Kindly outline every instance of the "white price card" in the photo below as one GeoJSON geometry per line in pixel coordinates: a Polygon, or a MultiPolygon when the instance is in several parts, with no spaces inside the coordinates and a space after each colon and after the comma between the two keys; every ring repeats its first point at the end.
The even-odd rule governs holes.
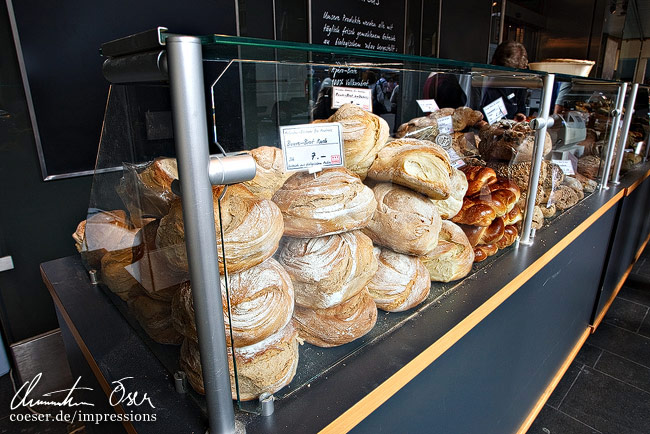
{"type": "Polygon", "coordinates": [[[461,156],[458,155],[452,146],[452,137],[448,134],[441,133],[436,137],[435,142],[445,150],[449,156],[452,167],[456,168],[460,168],[465,164],[461,156]]]}
{"type": "Polygon", "coordinates": [[[440,133],[443,134],[452,134],[454,130],[453,129],[453,125],[452,116],[446,116],[437,119],[438,127],[440,133]]]}
{"type": "Polygon", "coordinates": [[[440,109],[439,108],[439,107],[434,99],[427,99],[425,100],[416,100],[416,101],[423,112],[427,113],[428,112],[434,112],[440,109]]]}
{"type": "Polygon", "coordinates": [[[343,166],[343,147],[342,126],[338,123],[319,123],[315,124],[309,124],[286,126],[280,126],[280,137],[285,163],[286,171],[294,171],[324,168],[343,166]]]}
{"type": "Polygon", "coordinates": [[[500,120],[507,115],[507,111],[502,97],[499,98],[483,107],[483,110],[486,116],[487,121],[491,125],[496,122],[500,120]]]}
{"type": "Polygon", "coordinates": [[[341,87],[335,86],[332,89],[332,109],[337,109],[348,102],[358,106],[367,111],[372,111],[372,89],[367,88],[341,87]]]}
{"type": "Polygon", "coordinates": [[[553,163],[559,166],[565,175],[574,175],[575,173],[575,169],[574,169],[572,161],[567,159],[568,160],[559,160],[553,159],[552,162],[553,163]]]}

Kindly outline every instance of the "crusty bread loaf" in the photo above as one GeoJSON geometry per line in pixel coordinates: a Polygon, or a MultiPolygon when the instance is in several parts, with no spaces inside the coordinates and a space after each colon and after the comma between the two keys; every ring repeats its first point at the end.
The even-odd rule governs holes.
{"type": "Polygon", "coordinates": [[[122,300],[127,301],[130,299],[142,294],[144,290],[140,284],[126,268],[137,259],[137,255],[134,259],[134,249],[123,249],[123,250],[108,252],[101,258],[101,272],[102,282],[114,293],[119,296],[122,300]]]}
{"type": "Polygon", "coordinates": [[[598,178],[600,168],[601,160],[600,158],[592,155],[582,156],[578,161],[577,166],[577,172],[582,175],[590,179],[594,180],[598,178]]]}
{"type": "Polygon", "coordinates": [[[554,216],[556,214],[557,210],[556,206],[553,204],[544,204],[544,205],[540,207],[542,213],[545,219],[546,218],[550,218],[554,216]]]}
{"type": "Polygon", "coordinates": [[[455,109],[452,117],[453,127],[454,131],[460,131],[464,130],[467,126],[473,126],[477,123],[483,119],[483,115],[481,111],[474,110],[468,107],[460,107],[455,109]]]}
{"type": "Polygon", "coordinates": [[[474,261],[474,251],[465,234],[458,226],[449,221],[443,221],[438,244],[437,247],[420,258],[429,272],[432,281],[447,282],[460,279],[466,276],[471,270],[472,265],[474,261]]]}
{"type": "Polygon", "coordinates": [[[438,200],[448,198],[451,192],[450,179],[453,173],[448,154],[443,148],[429,141],[412,139],[399,139],[390,142],[380,151],[375,161],[368,172],[368,177],[378,181],[388,181],[405,186],[438,200]]]}
{"type": "MultiPolygon", "coordinates": [[[[479,144],[479,150],[483,159],[487,160],[502,160],[518,162],[532,160],[535,137],[534,132],[527,122],[517,122],[510,120],[504,119],[481,129],[480,134],[481,140],[479,144]]],[[[543,151],[543,155],[547,154],[551,151],[552,145],[552,141],[549,134],[546,132],[543,151]]]]}
{"type": "Polygon", "coordinates": [[[312,175],[306,172],[300,172],[293,174],[274,195],[273,200],[281,210],[284,220],[284,232],[285,236],[308,238],[329,235],[359,229],[365,227],[371,219],[377,204],[372,191],[362,183],[358,176],[344,168],[332,168],[312,175]]]}
{"type": "Polygon", "coordinates": [[[363,336],[373,328],[377,319],[377,307],[367,289],[363,288],[363,290],[351,298],[335,306],[323,309],[316,309],[304,307],[297,304],[294,313],[294,321],[300,337],[310,344],[322,347],[333,347],[348,343],[363,336]]]}
{"type": "Polygon", "coordinates": [[[130,298],[128,302],[128,308],[150,338],[159,343],[164,344],[172,344],[177,345],[182,342],[182,335],[173,327],[171,315],[171,304],[167,301],[157,300],[153,299],[146,295],[142,294],[134,298],[130,298]]]}
{"type": "MultiPolygon", "coordinates": [[[[277,206],[271,201],[254,197],[250,191],[241,185],[233,185],[228,187],[225,195],[221,202],[222,214],[222,224],[225,242],[225,254],[229,272],[239,272],[261,263],[276,251],[284,229],[282,216],[277,206]]],[[[162,252],[175,270],[188,271],[181,201],[177,200],[172,206],[168,215],[163,218],[157,231],[156,245],[162,252]]],[[[215,185],[212,190],[213,194],[216,237],[220,273],[224,272],[221,244],[218,200],[224,187],[215,185]]]]}
{"type": "Polygon", "coordinates": [[[285,171],[284,159],[282,149],[268,146],[261,146],[248,152],[254,158],[256,166],[256,172],[255,177],[251,180],[243,183],[255,196],[264,199],[271,199],[273,195],[284,183],[291,173],[285,171]]]}
{"type": "MultiPolygon", "coordinates": [[[[251,345],[261,341],[285,327],[292,318],[294,303],[294,293],[290,278],[282,266],[274,258],[269,258],[260,264],[242,272],[229,274],[229,285],[231,321],[229,320],[225,278],[221,277],[221,293],[227,345],[234,344],[235,347],[242,347],[251,345]],[[232,342],[230,331],[232,322],[232,342]]],[[[172,315],[174,327],[185,336],[198,342],[191,286],[189,282],[183,284],[172,300],[172,315]]]]}
{"type": "MultiPolygon", "coordinates": [[[[245,401],[256,399],[264,392],[273,394],[291,382],[296,372],[298,361],[298,347],[297,332],[290,322],[286,327],[262,341],[247,347],[235,348],[235,358],[237,366],[237,382],[239,386],[240,400],[245,401]]],[[[180,367],[186,372],[189,383],[197,393],[205,394],[198,344],[189,339],[185,339],[181,347],[180,358],[180,367]]],[[[233,364],[231,347],[227,347],[232,400],[237,399],[237,395],[233,364]]]]}
{"type": "Polygon", "coordinates": [[[463,171],[457,169],[453,169],[453,173],[450,180],[450,188],[451,190],[450,195],[447,199],[439,200],[430,199],[439,212],[441,218],[446,220],[455,217],[462,207],[463,199],[466,194],[468,187],[468,182],[463,171]]]}
{"type": "Polygon", "coordinates": [[[359,293],[366,285],[375,273],[377,269],[377,262],[374,256],[372,241],[360,231],[355,231],[335,235],[310,239],[288,238],[284,240],[277,259],[285,268],[291,278],[295,293],[296,304],[306,307],[325,308],[335,306],[359,293]]]}
{"type": "Polygon", "coordinates": [[[459,132],[469,126],[473,126],[483,119],[483,114],[479,111],[474,110],[468,107],[460,107],[456,109],[450,108],[443,108],[423,117],[413,119],[399,127],[395,137],[401,138],[403,137],[428,140],[434,140],[439,133],[438,123],[438,119],[449,116],[452,116],[452,127],[454,131],[459,132]]]}
{"type": "Polygon", "coordinates": [[[598,186],[597,182],[591,179],[590,179],[579,173],[576,173],[575,176],[576,180],[577,180],[582,184],[584,193],[593,193],[596,189],[598,186]]]}
{"type": "Polygon", "coordinates": [[[573,189],[565,185],[561,185],[557,190],[553,191],[549,197],[548,202],[554,205],[558,210],[562,211],[572,207],[578,203],[581,198],[577,192],[573,189]]]}
{"type": "Polygon", "coordinates": [[[436,246],[441,225],[441,220],[436,207],[429,198],[411,190],[394,184],[386,183],[378,183],[372,189],[377,201],[377,208],[372,219],[363,231],[374,243],[391,249],[397,252],[412,255],[422,255],[436,246]]]}
{"type": "Polygon", "coordinates": [[[400,312],[413,308],[425,300],[430,291],[430,274],[422,262],[418,257],[401,254],[386,248],[374,247],[374,253],[378,263],[377,271],[366,287],[379,309],[390,312],[400,312]]]}
{"type": "Polygon", "coordinates": [[[357,175],[363,180],[380,150],[386,145],[389,135],[389,126],[384,119],[353,104],[343,104],[329,119],[330,122],[341,122],[344,145],[344,166],[357,175]]]}

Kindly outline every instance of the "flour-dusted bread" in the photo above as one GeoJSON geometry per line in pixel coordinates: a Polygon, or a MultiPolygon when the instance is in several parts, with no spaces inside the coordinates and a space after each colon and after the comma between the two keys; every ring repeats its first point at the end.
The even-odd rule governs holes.
{"type": "Polygon", "coordinates": [[[465,234],[457,225],[449,221],[443,221],[438,244],[434,249],[420,258],[429,272],[432,281],[448,282],[460,279],[466,276],[471,270],[472,265],[474,261],[474,251],[465,234]]]}
{"type": "MultiPolygon", "coordinates": [[[[294,291],[289,275],[275,259],[270,258],[260,264],[239,273],[229,273],[230,310],[233,314],[229,322],[225,277],[221,277],[221,293],[227,345],[234,343],[234,347],[242,347],[251,345],[261,341],[285,327],[292,318],[294,303],[294,291]],[[232,321],[232,340],[231,342],[230,323],[232,321]]],[[[172,300],[172,315],[174,326],[180,333],[194,341],[198,341],[190,282],[183,284],[172,300]]]]}
{"type": "Polygon", "coordinates": [[[328,121],[341,123],[344,143],[344,166],[357,175],[363,180],[380,150],[386,145],[389,135],[389,126],[384,119],[353,104],[344,104],[330,117],[328,121]]]}
{"type": "Polygon", "coordinates": [[[273,200],[281,210],[284,220],[284,235],[292,237],[311,238],[345,232],[365,227],[371,219],[377,205],[374,195],[370,189],[362,183],[358,176],[344,168],[333,168],[314,174],[299,172],[292,175],[274,195],[273,200]]]}
{"type": "Polygon", "coordinates": [[[291,173],[285,171],[284,159],[282,149],[268,146],[261,146],[248,152],[254,158],[256,166],[256,176],[251,180],[243,183],[255,196],[265,199],[271,199],[273,195],[284,183],[291,173]]]}
{"type": "Polygon", "coordinates": [[[361,292],[340,304],[324,309],[319,308],[315,309],[297,305],[294,312],[294,321],[300,337],[310,344],[322,347],[332,347],[346,344],[363,336],[373,328],[377,319],[377,306],[365,287],[361,292]]]}
{"type": "Polygon", "coordinates": [[[379,309],[390,312],[400,312],[413,308],[425,300],[429,293],[431,284],[429,272],[418,257],[401,254],[386,248],[375,247],[374,252],[378,262],[378,267],[377,271],[366,287],[379,309]]]}
{"type": "MultiPolygon", "coordinates": [[[[239,272],[261,263],[276,251],[284,229],[282,216],[277,206],[269,200],[256,198],[248,189],[240,185],[233,185],[228,187],[225,195],[221,202],[222,225],[224,234],[226,259],[229,272],[239,272]]],[[[172,204],[169,214],[162,218],[157,232],[156,245],[162,251],[169,263],[175,270],[188,271],[185,243],[185,237],[181,203],[179,199],[172,204]]],[[[216,186],[212,188],[214,204],[214,219],[220,272],[224,273],[220,233],[218,200],[223,190],[223,186],[216,186]]]]}
{"type": "Polygon", "coordinates": [[[377,204],[377,208],[371,221],[363,231],[374,243],[404,254],[420,255],[434,248],[437,244],[441,221],[437,208],[428,197],[409,189],[390,183],[379,183],[372,188],[377,204]]]}
{"type": "Polygon", "coordinates": [[[368,177],[377,181],[391,182],[405,186],[438,200],[448,198],[451,193],[451,177],[453,173],[448,154],[443,148],[429,141],[413,139],[398,139],[388,143],[379,153],[368,173],[368,177]]]}
{"type": "Polygon", "coordinates": [[[453,218],[462,209],[463,199],[466,194],[468,187],[468,182],[465,174],[460,170],[454,168],[450,181],[450,195],[447,199],[439,200],[430,199],[439,212],[441,219],[447,220],[453,218]]]}
{"type": "Polygon", "coordinates": [[[359,293],[366,285],[375,273],[377,269],[377,262],[373,252],[373,245],[371,240],[359,230],[335,235],[310,239],[292,238],[285,239],[278,255],[278,259],[291,277],[295,293],[296,304],[304,307],[321,308],[328,308],[339,304],[359,293]]]}
{"type": "MultiPolygon", "coordinates": [[[[262,341],[249,346],[234,349],[237,368],[237,379],[239,387],[240,399],[246,401],[256,399],[264,392],[273,394],[291,382],[295,374],[298,363],[298,347],[297,332],[290,322],[286,327],[262,341]]],[[[180,359],[180,367],[186,372],[189,383],[197,393],[205,394],[198,343],[186,338],[181,346],[180,359]]],[[[227,347],[232,399],[237,399],[231,347],[227,347]]]]}
{"type": "Polygon", "coordinates": [[[173,327],[171,315],[171,305],[169,301],[155,300],[144,294],[130,299],[129,298],[128,305],[130,311],[151,339],[162,344],[172,344],[179,345],[182,341],[182,335],[173,327]]]}

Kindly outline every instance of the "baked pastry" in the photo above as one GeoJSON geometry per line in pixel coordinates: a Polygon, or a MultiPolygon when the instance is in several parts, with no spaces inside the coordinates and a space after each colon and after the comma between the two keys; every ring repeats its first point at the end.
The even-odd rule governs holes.
{"type": "Polygon", "coordinates": [[[523,213],[521,209],[518,205],[515,205],[511,211],[507,213],[503,216],[504,225],[508,226],[509,225],[514,225],[519,222],[523,220],[523,213]]]}
{"type": "Polygon", "coordinates": [[[285,171],[285,164],[282,149],[268,146],[261,146],[250,151],[248,151],[255,161],[256,167],[256,173],[253,179],[242,183],[256,196],[265,199],[271,199],[273,195],[284,183],[291,173],[285,171]]]}
{"type": "Polygon", "coordinates": [[[570,176],[565,176],[562,182],[562,185],[565,185],[573,189],[578,193],[583,195],[583,188],[582,183],[575,178],[570,176]]]}
{"type": "MultiPolygon", "coordinates": [[[[221,202],[222,227],[224,235],[226,260],[229,272],[239,272],[261,263],[276,251],[284,229],[282,216],[277,206],[271,201],[257,198],[245,187],[238,185],[227,186],[227,191],[221,202]]],[[[179,200],[173,203],[168,215],[161,220],[157,231],[156,246],[160,249],[172,268],[179,271],[188,271],[181,201],[179,200]]],[[[219,209],[219,199],[224,187],[215,185],[212,189],[214,205],[214,219],[220,272],[224,274],[224,269],[221,245],[219,209]]]]}
{"type": "Polygon", "coordinates": [[[152,339],[156,342],[163,344],[172,344],[177,345],[181,343],[183,338],[181,334],[177,332],[172,323],[170,302],[153,299],[144,294],[128,300],[128,306],[130,311],[147,334],[152,339]]]}
{"type": "Polygon", "coordinates": [[[467,126],[473,126],[477,123],[483,119],[483,115],[481,111],[474,110],[468,107],[460,107],[456,109],[455,108],[452,118],[453,127],[454,131],[460,131],[464,130],[467,126]]]}
{"type": "Polygon", "coordinates": [[[488,258],[488,257],[493,255],[497,253],[498,247],[494,244],[490,244],[486,245],[478,245],[474,247],[474,255],[475,257],[474,262],[481,262],[488,258]]]}
{"type": "Polygon", "coordinates": [[[503,216],[511,211],[519,201],[520,195],[518,187],[513,183],[505,179],[499,179],[498,181],[487,186],[485,186],[482,192],[473,196],[464,198],[462,207],[458,214],[451,221],[461,224],[477,226],[489,226],[495,218],[503,216]]]}
{"type": "Polygon", "coordinates": [[[513,225],[509,225],[505,227],[503,236],[500,240],[496,242],[497,249],[503,249],[510,246],[516,241],[518,234],[517,228],[513,225]]]}
{"type": "Polygon", "coordinates": [[[399,139],[388,143],[379,153],[368,173],[369,178],[379,181],[388,181],[405,186],[438,200],[448,198],[451,192],[450,179],[453,173],[448,154],[443,148],[429,141],[410,139],[399,139]]]}
{"type": "Polygon", "coordinates": [[[497,182],[497,176],[494,170],[488,167],[474,166],[463,166],[461,169],[465,175],[468,185],[466,193],[466,196],[472,196],[479,193],[486,187],[497,182]]]}
{"type": "Polygon", "coordinates": [[[441,219],[436,207],[429,198],[406,188],[388,183],[378,183],[372,189],[377,202],[377,208],[372,219],[363,231],[374,243],[391,249],[397,252],[412,255],[421,255],[435,247],[437,243],[441,224],[441,219]]]}
{"type": "Polygon", "coordinates": [[[116,190],[124,203],[134,224],[139,227],[143,226],[147,217],[160,218],[167,214],[172,203],[177,197],[172,191],[171,185],[174,180],[178,179],[178,171],[176,159],[162,157],[143,164],[125,164],[123,175],[116,190]]]}
{"type": "Polygon", "coordinates": [[[427,253],[420,258],[429,272],[432,281],[447,282],[460,279],[466,276],[471,270],[472,265],[474,261],[474,251],[465,234],[458,226],[449,221],[443,221],[438,244],[435,249],[427,253]]]}
{"type": "Polygon", "coordinates": [[[492,223],[488,226],[479,226],[459,225],[467,237],[470,244],[473,247],[480,245],[496,244],[504,235],[505,227],[503,218],[494,218],[492,223]]]}
{"type": "Polygon", "coordinates": [[[401,124],[395,135],[398,138],[408,138],[433,141],[439,134],[437,118],[433,117],[426,116],[412,119],[407,123],[401,124]]]}
{"type": "Polygon", "coordinates": [[[101,258],[101,272],[102,282],[114,293],[119,296],[122,300],[127,301],[130,299],[142,294],[144,290],[140,284],[126,268],[134,262],[138,257],[134,258],[134,249],[126,249],[117,251],[108,252],[101,258]]]}
{"type": "Polygon", "coordinates": [[[468,182],[463,171],[457,169],[453,169],[453,173],[450,180],[450,195],[447,199],[439,200],[430,199],[437,209],[442,219],[452,219],[460,210],[462,208],[463,200],[468,188],[468,182]]]}
{"type": "Polygon", "coordinates": [[[313,175],[306,172],[300,172],[293,174],[274,195],[273,200],[281,210],[284,220],[284,235],[292,237],[303,237],[308,238],[329,235],[363,228],[368,224],[377,206],[376,200],[371,190],[362,183],[358,176],[344,168],[332,168],[313,175]]]}
{"type": "MultiPolygon", "coordinates": [[[[274,393],[290,383],[295,375],[298,363],[298,347],[297,332],[290,322],[286,327],[257,344],[240,348],[234,350],[237,367],[237,383],[239,387],[240,400],[245,401],[256,399],[263,393],[274,393]]],[[[199,348],[197,343],[189,339],[184,339],[180,354],[180,366],[187,375],[188,381],[195,391],[200,394],[205,394],[199,348]]],[[[227,346],[232,400],[237,399],[237,395],[232,356],[232,348],[227,346]]]]}
{"type": "Polygon", "coordinates": [[[563,172],[559,165],[556,164],[549,161],[543,160],[546,167],[544,178],[540,177],[540,181],[542,184],[545,191],[549,193],[558,188],[563,181],[565,177],[563,172]]]}
{"type": "Polygon", "coordinates": [[[582,175],[590,179],[594,180],[598,178],[600,168],[601,160],[600,158],[592,155],[588,155],[582,157],[578,159],[577,168],[577,172],[582,175]]]}
{"type": "Polygon", "coordinates": [[[335,235],[310,239],[286,238],[278,256],[278,260],[284,267],[290,276],[294,287],[296,304],[304,307],[321,308],[327,308],[337,305],[359,293],[377,271],[377,262],[373,253],[372,241],[360,231],[354,231],[335,235]]]}
{"type": "Polygon", "coordinates": [[[536,205],[533,209],[533,214],[531,224],[531,228],[537,230],[541,229],[543,227],[544,223],[544,215],[542,211],[541,207],[536,205]]]}
{"type": "MultiPolygon", "coordinates": [[[[221,295],[227,344],[237,347],[249,346],[261,341],[285,327],[291,320],[294,304],[294,291],[289,275],[275,259],[270,258],[260,264],[242,272],[229,274],[230,311],[232,316],[229,322],[228,299],[226,295],[225,278],[221,277],[221,295]]],[[[183,284],[172,300],[172,315],[174,327],[185,336],[198,342],[191,286],[188,282],[183,284]]]]}
{"type": "MultiPolygon", "coordinates": [[[[527,122],[516,122],[511,120],[503,119],[491,125],[482,128],[479,134],[481,138],[479,145],[479,150],[483,159],[488,160],[502,160],[518,162],[532,160],[535,137],[535,133],[527,122]]],[[[549,134],[546,132],[543,151],[543,155],[547,154],[551,151],[552,145],[552,141],[549,134]]]]}
{"type": "MultiPolygon", "coordinates": [[[[531,161],[526,161],[515,163],[507,163],[499,161],[491,161],[487,164],[495,170],[497,176],[501,178],[505,178],[515,183],[519,187],[523,200],[519,203],[520,207],[524,207],[529,183],[531,161]]],[[[543,182],[538,182],[536,198],[536,204],[542,203],[546,196],[544,189],[543,182]]],[[[542,159],[542,164],[540,168],[540,180],[547,179],[547,174],[548,162],[542,159]]]]}
{"type": "Polygon", "coordinates": [[[389,126],[384,119],[353,104],[344,104],[330,117],[328,121],[341,123],[344,143],[344,166],[357,175],[363,180],[380,150],[386,145],[389,137],[389,126]]]}
{"type": "Polygon", "coordinates": [[[584,193],[593,193],[596,189],[598,186],[597,182],[591,179],[590,179],[579,173],[574,174],[576,180],[577,180],[582,184],[584,193]]]}
{"type": "Polygon", "coordinates": [[[544,204],[546,205],[540,207],[542,213],[544,218],[550,218],[552,217],[556,214],[557,210],[555,204],[550,203],[552,204],[544,204]]]}
{"type": "Polygon", "coordinates": [[[377,318],[377,306],[365,287],[363,290],[344,302],[328,308],[319,308],[315,309],[296,305],[294,316],[295,325],[298,330],[299,337],[311,344],[321,347],[330,347],[339,346],[354,341],[369,332],[375,325],[377,318]]]}
{"type": "Polygon", "coordinates": [[[562,211],[572,207],[578,203],[580,199],[580,197],[577,192],[573,189],[563,184],[560,188],[552,192],[547,202],[555,205],[558,210],[562,211]]]}
{"type": "Polygon", "coordinates": [[[368,284],[367,289],[379,309],[390,312],[400,312],[413,308],[425,300],[430,291],[430,274],[420,259],[416,257],[394,252],[390,249],[375,247],[374,252],[378,262],[378,267],[377,271],[368,284]]]}

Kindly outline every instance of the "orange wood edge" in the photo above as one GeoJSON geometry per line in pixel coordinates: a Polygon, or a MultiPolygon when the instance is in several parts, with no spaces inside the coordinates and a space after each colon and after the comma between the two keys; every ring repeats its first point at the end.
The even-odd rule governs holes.
{"type": "Polygon", "coordinates": [[[559,242],[494,295],[439,339],[355,404],[319,432],[323,434],[338,434],[348,432],[408,383],[463,337],[529,280],[533,276],[556,256],[624,196],[625,190],[622,190],[586,219],[559,242]]]}
{"type": "Polygon", "coordinates": [[[626,196],[629,196],[644,180],[650,176],[650,170],[648,170],[644,175],[644,176],[638,179],[630,186],[626,188],[626,196]]]}
{"type": "Polygon", "coordinates": [[[517,434],[525,434],[528,430],[560,381],[566,372],[587,339],[591,333],[591,327],[587,327],[580,337],[578,341],[561,366],[556,373],[556,374],[542,394],[528,416],[517,431],[517,434]]]}
{"type": "MultiPolygon", "coordinates": [[[[102,389],[108,398],[113,390],[105,379],[98,366],[73,323],[57,294],[55,292],[51,284],[44,274],[42,267],[41,268],[41,273],[43,280],[47,287],[54,302],[63,318],[70,330],[77,344],[81,350],[86,360],[98,381],[102,389]]],[[[131,434],[137,434],[137,432],[131,423],[127,421],[121,421],[126,431],[131,434]]],[[[117,413],[126,414],[126,413],[121,405],[112,406],[117,413]]]]}
{"type": "Polygon", "coordinates": [[[619,281],[615,289],[600,313],[594,322],[592,329],[592,333],[594,333],[602,321],[608,310],[624,284],[624,283],[631,272],[635,264],[638,260],[643,251],[650,240],[650,233],[649,235],[636,253],[633,261],[627,269],[619,281]]]}

